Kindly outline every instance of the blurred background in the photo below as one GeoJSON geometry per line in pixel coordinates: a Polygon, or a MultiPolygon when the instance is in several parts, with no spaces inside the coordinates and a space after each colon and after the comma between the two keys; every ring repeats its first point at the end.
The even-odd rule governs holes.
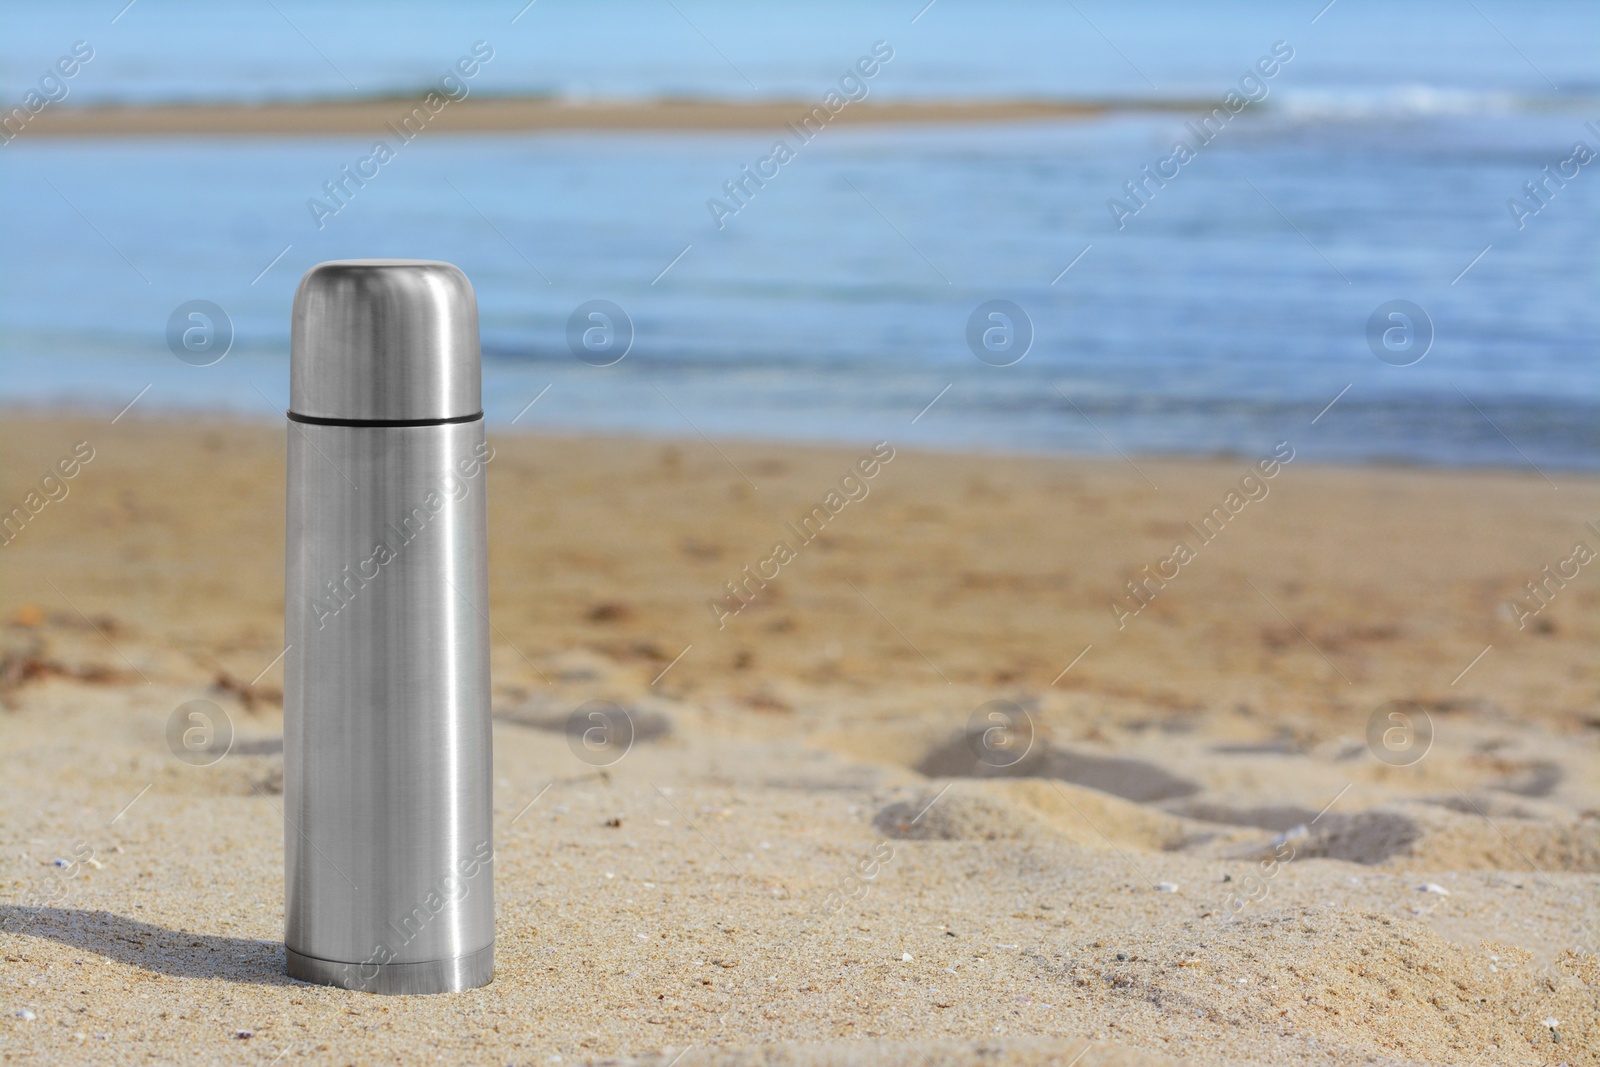
{"type": "Polygon", "coordinates": [[[7,213],[0,333],[0,386],[9,405],[223,411],[270,419],[287,404],[289,310],[297,278],[315,262],[346,257],[437,257],[462,266],[480,296],[489,425],[857,443],[887,435],[919,447],[1030,452],[1262,454],[1290,428],[1310,460],[1593,469],[1600,460],[1600,375],[1595,374],[1597,178],[1583,153],[1600,150],[1599,7],[1576,2],[1143,3],[921,0],[739,4],[717,0],[415,4],[100,0],[3,8],[0,101],[9,112],[0,163],[7,213]],[[388,131],[319,133],[290,119],[274,134],[123,135],[116,107],[377,101],[401,117],[439,90],[480,101],[515,98],[640,110],[665,102],[719,102],[730,128],[470,132],[452,128],[450,107],[409,142],[388,131]],[[849,117],[803,142],[780,123],[739,119],[741,106],[790,105],[796,119],[824,102],[859,60],[888,51],[849,117]],[[193,300],[220,308],[226,359],[174,359],[168,322],[193,300]],[[568,323],[592,300],[615,304],[621,346],[604,359],[576,359],[568,323]],[[858,121],[873,108],[905,102],[976,105],[961,122],[858,121]],[[324,186],[371,153],[382,137],[394,155],[341,203],[324,186]],[[740,205],[724,187],[770,156],[782,137],[794,156],[740,205]],[[1205,144],[1190,124],[1245,84],[1253,98],[1205,144]],[[1143,176],[1169,158],[1180,139],[1196,149],[1164,186],[1143,176]],[[1052,105],[1059,115],[997,118],[1014,102],[1052,105]],[[54,123],[72,109],[101,109],[79,132],[54,123]],[[983,350],[982,331],[998,322],[1001,358],[983,350]],[[996,300],[1015,305],[1002,323],[982,307],[996,300]],[[1267,78],[1257,62],[1289,54],[1267,78]],[[487,57],[468,78],[456,63],[487,57]]]}

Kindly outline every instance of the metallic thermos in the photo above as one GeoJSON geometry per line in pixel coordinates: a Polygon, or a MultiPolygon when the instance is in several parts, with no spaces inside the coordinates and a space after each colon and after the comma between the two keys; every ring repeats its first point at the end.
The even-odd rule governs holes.
{"type": "Polygon", "coordinates": [[[486,985],[493,977],[492,777],[486,540],[485,445],[476,300],[468,278],[450,263],[404,260],[354,260],[322,263],[305,274],[294,297],[287,475],[285,755],[286,949],[288,974],[302,980],[386,994],[440,993],[486,985]]]}

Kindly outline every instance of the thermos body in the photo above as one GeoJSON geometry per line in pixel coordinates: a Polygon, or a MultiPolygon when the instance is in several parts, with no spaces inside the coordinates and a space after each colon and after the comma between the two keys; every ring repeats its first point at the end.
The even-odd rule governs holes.
{"type": "Polygon", "coordinates": [[[295,300],[294,373],[288,439],[284,821],[286,861],[286,945],[289,973],[296,978],[383,993],[434,993],[482,986],[493,974],[492,797],[485,467],[489,457],[481,417],[475,303],[464,275],[446,264],[405,261],[355,261],[320,265],[308,273],[295,300]]]}

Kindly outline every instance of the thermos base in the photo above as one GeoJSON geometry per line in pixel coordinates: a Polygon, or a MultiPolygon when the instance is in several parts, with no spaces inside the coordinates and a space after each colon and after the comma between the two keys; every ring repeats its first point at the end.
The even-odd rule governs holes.
{"type": "Polygon", "coordinates": [[[350,963],[329,961],[303,955],[286,947],[287,975],[300,981],[386,995],[427,995],[461,991],[489,984],[493,978],[493,944],[476,952],[451,959],[410,963],[350,963]]]}

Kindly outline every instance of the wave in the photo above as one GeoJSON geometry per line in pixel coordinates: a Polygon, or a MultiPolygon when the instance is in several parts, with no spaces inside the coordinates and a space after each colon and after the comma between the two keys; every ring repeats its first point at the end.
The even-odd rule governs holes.
{"type": "Polygon", "coordinates": [[[1276,111],[1296,119],[1343,119],[1347,120],[1473,116],[1499,116],[1575,108],[1594,103],[1592,99],[1545,95],[1527,95],[1504,91],[1483,91],[1422,84],[1403,84],[1362,90],[1285,90],[1276,102],[1276,111]]]}

